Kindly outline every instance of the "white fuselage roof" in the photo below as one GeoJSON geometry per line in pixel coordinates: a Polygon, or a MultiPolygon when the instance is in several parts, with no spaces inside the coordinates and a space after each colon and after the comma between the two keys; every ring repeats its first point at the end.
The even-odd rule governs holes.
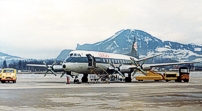
{"type": "Polygon", "coordinates": [[[120,59],[130,60],[130,57],[134,58],[136,61],[137,59],[131,56],[129,56],[121,54],[108,53],[104,52],[89,51],[77,50],[76,51],[72,51],[71,50],[70,55],[73,54],[78,54],[76,55],[80,54],[81,57],[86,57],[86,54],[90,54],[95,57],[103,58],[107,58],[120,59]]]}

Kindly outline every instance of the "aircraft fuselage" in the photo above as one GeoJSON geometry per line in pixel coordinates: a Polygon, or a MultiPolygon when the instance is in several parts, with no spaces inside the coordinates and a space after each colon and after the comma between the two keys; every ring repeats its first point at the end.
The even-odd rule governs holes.
{"type": "Polygon", "coordinates": [[[132,64],[129,56],[117,54],[105,53],[101,52],[85,51],[72,51],[71,53],[70,51],[70,55],[63,63],[63,67],[65,71],[70,71],[83,74],[93,74],[91,73],[103,74],[113,72],[114,68],[109,64],[113,64],[115,67],[119,67],[120,72],[125,73],[129,73],[133,71],[133,69],[130,69],[130,68],[132,64]],[[118,66],[122,63],[121,67],[118,66]]]}

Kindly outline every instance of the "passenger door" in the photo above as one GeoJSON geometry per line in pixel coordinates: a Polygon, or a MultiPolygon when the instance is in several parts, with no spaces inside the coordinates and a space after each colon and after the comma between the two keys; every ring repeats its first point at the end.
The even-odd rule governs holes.
{"type": "Polygon", "coordinates": [[[92,68],[95,68],[96,66],[96,62],[94,56],[93,56],[90,54],[86,54],[86,55],[88,59],[88,66],[92,68]]]}

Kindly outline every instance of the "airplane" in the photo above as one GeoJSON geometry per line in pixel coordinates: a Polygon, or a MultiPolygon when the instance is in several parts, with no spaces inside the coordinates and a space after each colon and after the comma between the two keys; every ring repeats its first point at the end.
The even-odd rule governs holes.
{"type": "MultiPolygon", "coordinates": [[[[46,75],[48,71],[50,71],[55,75],[57,74],[54,72],[59,72],[64,71],[61,76],[62,77],[66,74],[71,76],[75,76],[74,82],[75,80],[76,82],[76,76],[77,78],[78,74],[83,74],[83,76],[81,80],[83,82],[88,82],[88,74],[106,74],[108,75],[117,73],[126,79],[125,82],[131,82],[133,77],[136,73],[138,71],[143,72],[141,73],[146,74],[146,70],[147,71],[151,70],[154,67],[167,66],[171,65],[190,64],[197,63],[195,62],[184,62],[170,63],[150,64],[144,64],[144,62],[148,59],[158,56],[162,55],[161,54],[157,54],[153,56],[149,56],[144,58],[139,59],[138,56],[137,43],[134,36],[134,41],[132,45],[131,52],[127,54],[118,54],[102,52],[90,51],[79,50],[75,50],[70,52],[68,57],[63,61],[62,65],[47,65],[44,63],[46,65],[37,65],[40,66],[47,67],[47,71],[45,75],[46,75]],[[125,75],[126,72],[129,76],[125,77],[125,75]]],[[[27,66],[34,66],[34,64],[27,64],[27,66]]]]}

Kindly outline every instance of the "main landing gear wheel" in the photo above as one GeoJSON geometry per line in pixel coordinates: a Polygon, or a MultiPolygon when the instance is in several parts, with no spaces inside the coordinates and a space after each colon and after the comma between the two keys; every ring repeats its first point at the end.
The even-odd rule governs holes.
{"type": "Polygon", "coordinates": [[[125,82],[131,82],[132,78],[130,77],[125,77],[125,82]]]}
{"type": "Polygon", "coordinates": [[[182,81],[186,82],[189,82],[189,79],[185,79],[182,81]]]}
{"type": "Polygon", "coordinates": [[[131,74],[130,72],[128,75],[128,77],[125,77],[125,82],[131,82],[132,81],[131,74]]]}
{"type": "Polygon", "coordinates": [[[83,83],[87,83],[88,81],[88,74],[83,74],[83,76],[81,80],[83,83]]]}

